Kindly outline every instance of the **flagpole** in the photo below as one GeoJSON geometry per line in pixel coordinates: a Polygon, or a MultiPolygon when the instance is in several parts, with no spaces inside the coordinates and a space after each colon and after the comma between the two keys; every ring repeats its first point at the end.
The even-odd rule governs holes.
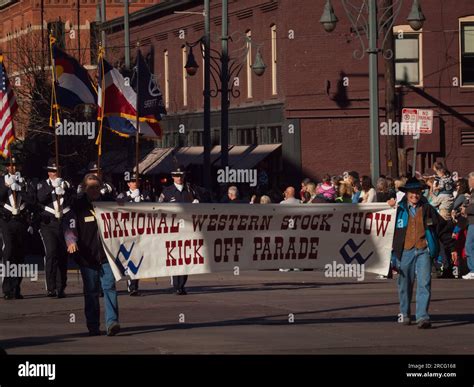
{"type": "MultiPolygon", "coordinates": [[[[141,55],[139,47],[137,51],[136,72],[137,89],[136,94],[136,136],[135,140],[136,144],[136,150],[135,148],[136,154],[136,182],[138,186],[139,172],[139,127],[140,129],[139,112],[139,62],[141,55]]],[[[137,41],[137,46],[139,46],[139,44],[137,41]]]]}
{"type": "Polygon", "coordinates": [[[55,139],[55,159],[58,175],[59,177],[61,174],[59,163],[59,155],[58,136],[56,132],[56,126],[58,122],[60,122],[58,106],[56,94],[56,75],[55,62],[53,52],[53,45],[55,44],[56,40],[50,32],[49,38],[50,46],[51,63],[52,69],[52,101],[53,103],[51,111],[50,121],[50,125],[52,125],[53,118],[54,114],[52,113],[54,108],[56,112],[55,118],[56,120],[53,126],[54,133],[55,139]]]}
{"type": "Polygon", "coordinates": [[[99,132],[97,142],[98,148],[97,163],[98,175],[101,176],[101,164],[102,146],[103,124],[104,113],[105,101],[105,86],[104,55],[105,51],[101,45],[100,46],[99,50],[100,80],[101,96],[100,117],[98,117],[99,125],[99,132]]]}

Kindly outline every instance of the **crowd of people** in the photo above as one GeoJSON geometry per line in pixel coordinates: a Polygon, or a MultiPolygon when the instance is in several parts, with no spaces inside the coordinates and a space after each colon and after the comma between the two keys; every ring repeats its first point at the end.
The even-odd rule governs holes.
{"type": "MultiPolygon", "coordinates": [[[[474,280],[474,171],[464,178],[451,174],[441,162],[433,164],[434,175],[415,178],[381,176],[374,185],[370,177],[353,171],[345,172],[339,176],[324,175],[320,182],[305,178],[298,189],[289,185],[280,193],[273,191],[265,193],[261,190],[249,197],[240,194],[237,186],[229,186],[219,202],[228,203],[301,205],[331,203],[338,204],[385,203],[397,208],[397,220],[394,237],[391,267],[385,278],[398,274],[400,309],[405,325],[410,323],[409,308],[414,280],[417,276],[417,321],[422,329],[430,326],[427,312],[431,291],[432,266],[442,278],[460,277],[474,280]]],[[[98,234],[98,228],[92,205],[92,201],[196,203],[214,201],[211,194],[187,181],[185,167],[179,166],[171,170],[172,184],[164,188],[156,199],[140,186],[140,177],[132,174],[125,179],[128,190],[118,194],[112,184],[102,180],[97,165],[93,164],[79,186],[75,187],[61,177],[56,161],[51,159],[45,169],[48,177],[35,184],[21,177],[19,162],[12,158],[6,165],[7,172],[0,187],[0,226],[4,245],[2,255],[3,261],[18,264],[24,263],[24,237],[36,229],[43,240],[45,256],[46,296],[61,298],[66,297],[68,254],[73,257],[80,269],[84,285],[85,313],[90,335],[100,335],[99,298],[104,296],[107,334],[114,335],[120,331],[117,294],[113,275],[98,234]]],[[[2,289],[6,300],[21,299],[21,277],[8,276],[3,279],[2,289]]],[[[175,295],[186,295],[187,276],[176,276],[171,279],[175,295]]],[[[128,290],[131,296],[139,295],[139,280],[128,280],[128,290]]]]}

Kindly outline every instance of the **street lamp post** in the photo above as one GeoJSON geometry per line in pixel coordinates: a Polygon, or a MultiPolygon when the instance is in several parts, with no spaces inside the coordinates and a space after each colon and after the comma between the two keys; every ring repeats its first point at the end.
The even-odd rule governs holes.
{"type": "MultiPolygon", "coordinates": [[[[352,29],[357,36],[361,45],[362,49],[353,51],[355,59],[363,59],[366,51],[369,55],[369,83],[370,105],[370,148],[371,176],[374,183],[380,174],[379,123],[378,78],[378,53],[384,50],[378,48],[378,35],[384,28],[390,33],[403,4],[403,0],[394,0],[391,6],[387,6],[377,3],[381,0],[364,0],[357,2],[354,0],[341,0],[343,7],[348,18],[352,25],[352,29]],[[383,23],[378,24],[378,12],[380,9],[384,16],[390,11],[391,16],[386,19],[383,23]],[[366,49],[363,37],[364,33],[368,40],[368,47],[366,49]]],[[[328,32],[332,32],[336,27],[338,20],[333,8],[330,0],[327,0],[320,21],[324,29],[328,32]]],[[[421,29],[425,20],[418,0],[413,0],[412,8],[407,20],[414,31],[417,31],[421,29]]],[[[394,54],[392,50],[386,50],[383,54],[385,58],[392,58],[394,54]]],[[[383,42],[387,39],[386,35],[383,42]]]]}
{"type": "MultiPolygon", "coordinates": [[[[193,48],[199,44],[204,61],[204,128],[203,132],[204,154],[204,185],[206,189],[211,189],[210,164],[211,140],[211,97],[216,97],[221,92],[221,164],[223,168],[228,165],[228,148],[229,144],[228,129],[230,96],[238,97],[239,91],[234,89],[233,77],[237,77],[242,68],[250,46],[254,44],[251,39],[244,34],[239,39],[244,39],[244,46],[238,49],[236,58],[229,58],[228,43],[236,34],[228,35],[228,0],[222,0],[222,18],[221,53],[211,48],[210,21],[210,0],[205,0],[204,14],[205,18],[205,35],[195,42],[185,44],[190,48],[185,68],[188,75],[194,77],[199,67],[194,57],[193,48]],[[210,88],[212,79],[214,87],[210,88]]],[[[258,76],[263,75],[266,67],[263,61],[260,51],[261,45],[257,45],[257,53],[252,68],[253,72],[258,76]]]]}

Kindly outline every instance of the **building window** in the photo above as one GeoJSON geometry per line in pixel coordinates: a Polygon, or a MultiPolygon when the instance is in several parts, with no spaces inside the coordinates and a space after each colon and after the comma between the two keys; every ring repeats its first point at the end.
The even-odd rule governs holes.
{"type": "Polygon", "coordinates": [[[474,20],[468,22],[460,22],[461,56],[461,86],[474,86],[474,20]]]}
{"type": "Polygon", "coordinates": [[[237,129],[237,145],[252,145],[257,143],[257,137],[256,128],[245,128],[241,129],[237,129]]]}
{"type": "Polygon", "coordinates": [[[187,50],[185,46],[183,46],[182,49],[182,74],[183,94],[183,105],[185,108],[188,104],[188,100],[187,98],[188,90],[187,75],[186,71],[185,66],[187,62],[187,50]]]}
{"type": "MultiPolygon", "coordinates": [[[[247,57],[246,61],[247,75],[247,98],[253,98],[252,83],[252,51],[250,41],[248,41],[247,44],[247,57]]],[[[246,32],[247,39],[251,39],[251,32],[250,30],[246,32]]]]}
{"type": "Polygon", "coordinates": [[[281,126],[271,126],[273,127],[269,127],[267,133],[269,134],[268,135],[267,139],[269,144],[281,143],[282,141],[282,133],[281,126]]]}
{"type": "Polygon", "coordinates": [[[272,95],[276,95],[277,93],[277,32],[276,25],[272,25],[271,28],[271,54],[272,76],[272,95]]]}
{"type": "Polygon", "coordinates": [[[168,50],[164,50],[164,64],[165,92],[165,105],[166,109],[169,109],[169,61],[168,50]]]}
{"type": "Polygon", "coordinates": [[[420,85],[422,77],[421,74],[421,34],[402,31],[395,31],[395,61],[396,83],[397,85],[404,84],[420,85]]]}

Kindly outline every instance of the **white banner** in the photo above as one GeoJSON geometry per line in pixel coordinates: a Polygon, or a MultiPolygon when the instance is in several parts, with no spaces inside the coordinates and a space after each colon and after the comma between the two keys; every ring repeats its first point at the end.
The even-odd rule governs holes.
{"type": "Polygon", "coordinates": [[[133,203],[122,205],[98,202],[94,204],[100,235],[104,248],[117,280],[126,275],[133,279],[240,270],[291,268],[311,268],[322,269],[328,264],[362,264],[365,271],[384,275],[388,274],[395,221],[395,210],[384,203],[364,204],[265,205],[255,204],[187,204],[133,203]]]}

